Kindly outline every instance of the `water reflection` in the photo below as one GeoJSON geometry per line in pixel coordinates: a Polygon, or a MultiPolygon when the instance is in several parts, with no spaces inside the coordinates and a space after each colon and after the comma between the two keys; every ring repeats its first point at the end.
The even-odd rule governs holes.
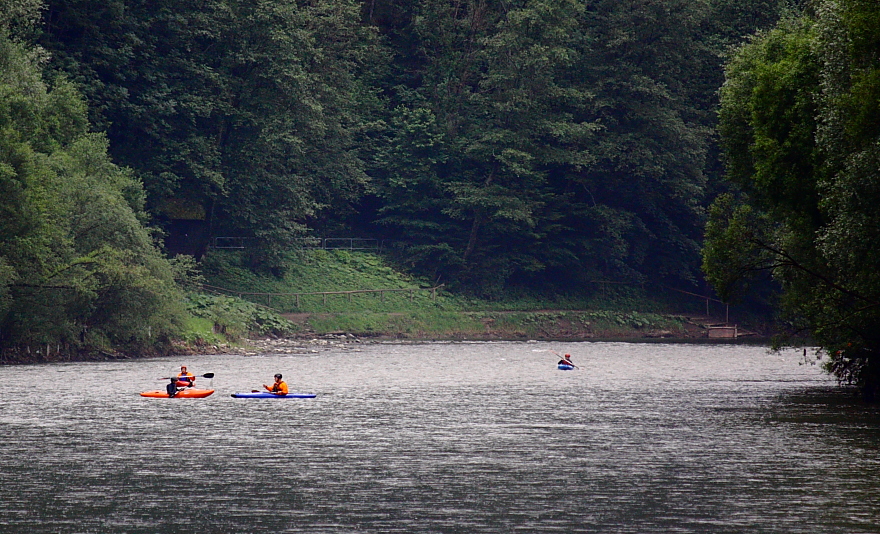
{"type": "Polygon", "coordinates": [[[465,532],[878,532],[878,414],[831,384],[814,366],[802,365],[797,355],[773,355],[758,347],[605,343],[559,344],[495,343],[334,346],[319,354],[300,356],[209,356],[128,362],[66,364],[0,368],[5,385],[0,416],[4,437],[0,468],[0,530],[7,532],[465,532]],[[138,391],[159,387],[158,380],[183,362],[198,373],[213,372],[216,395],[200,400],[140,398],[138,391]],[[282,372],[293,390],[318,393],[317,399],[289,400],[232,399],[228,394],[264,384],[276,372],[282,372]],[[571,353],[582,370],[559,372],[550,349],[571,353]],[[52,392],[29,387],[35,376],[52,392]]]}

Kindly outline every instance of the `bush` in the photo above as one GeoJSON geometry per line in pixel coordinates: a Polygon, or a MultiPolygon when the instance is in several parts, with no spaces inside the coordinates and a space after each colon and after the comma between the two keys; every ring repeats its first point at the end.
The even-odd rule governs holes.
{"type": "Polygon", "coordinates": [[[187,301],[187,311],[195,317],[211,320],[213,324],[213,331],[224,336],[230,340],[235,340],[249,334],[281,336],[297,331],[296,325],[280,317],[272,311],[253,303],[233,297],[202,294],[189,294],[187,301]]]}

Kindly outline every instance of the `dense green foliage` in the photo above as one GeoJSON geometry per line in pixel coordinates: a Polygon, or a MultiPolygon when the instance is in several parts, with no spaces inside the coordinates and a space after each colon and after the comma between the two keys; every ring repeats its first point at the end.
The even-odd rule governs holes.
{"type": "MultiPolygon", "coordinates": [[[[683,335],[681,317],[667,315],[670,309],[680,312],[684,309],[679,302],[671,307],[647,292],[624,286],[610,287],[589,299],[571,296],[552,299],[545,294],[526,294],[506,293],[503,300],[490,302],[465,297],[442,288],[432,291],[425,280],[414,279],[391,268],[382,256],[365,252],[315,250],[289,255],[285,277],[256,273],[246,268],[246,255],[228,251],[211,251],[203,263],[209,290],[215,285],[225,288],[227,293],[252,302],[244,302],[237,298],[201,296],[190,298],[190,308],[196,316],[212,319],[213,333],[233,334],[244,331],[279,333],[285,328],[253,312],[267,305],[296,319],[301,332],[394,336],[417,338],[496,338],[531,339],[543,337],[577,339],[604,335],[610,336],[637,331],[683,335]],[[348,290],[392,289],[398,291],[344,293],[348,290]],[[323,290],[331,294],[314,294],[323,290]]],[[[212,331],[198,337],[208,342],[212,331]]]]}
{"type": "Polygon", "coordinates": [[[393,241],[401,263],[433,279],[496,297],[516,284],[569,290],[593,279],[690,283],[697,281],[705,186],[718,166],[709,162],[714,96],[721,79],[720,58],[727,44],[776,19],[779,2],[715,0],[518,0],[514,2],[411,0],[249,2],[227,1],[157,3],[131,0],[49,0],[42,44],[52,51],[52,65],[66,72],[87,94],[94,124],[107,132],[115,160],[139,172],[148,193],[148,209],[161,221],[199,220],[202,227],[166,225],[172,243],[221,236],[247,237],[253,265],[280,266],[282,253],[303,233],[344,231],[393,241]]]}
{"type": "Polygon", "coordinates": [[[714,172],[707,160],[711,143],[713,96],[720,82],[719,58],[726,44],[740,36],[737,24],[765,22],[776,14],[775,2],[739,3],[735,10],[729,2],[577,0],[500,3],[478,1],[442,2],[427,0],[415,3],[389,2],[378,22],[398,55],[391,97],[390,137],[375,172],[379,220],[388,234],[406,246],[405,260],[436,279],[468,283],[489,297],[507,290],[511,283],[570,289],[596,279],[690,283],[696,280],[707,173],[714,172]]]}
{"type": "Polygon", "coordinates": [[[703,262],[710,279],[724,295],[735,295],[747,273],[769,269],[782,287],[782,305],[792,320],[830,355],[828,367],[840,380],[861,385],[870,398],[880,386],[880,212],[880,144],[880,6],[870,0],[818,1],[801,17],[786,20],[741,48],[728,66],[726,82],[722,90],[721,131],[729,165],[729,178],[741,188],[743,194],[722,196],[713,207],[703,262]]]}
{"type": "MultiPolygon", "coordinates": [[[[713,135],[716,95],[726,48],[776,20],[782,0],[295,0],[252,2],[237,0],[45,0],[0,0],[0,188],[6,201],[0,208],[0,307],[4,345],[56,344],[145,346],[178,330],[186,310],[175,283],[193,266],[185,261],[168,262],[156,249],[151,228],[159,228],[166,257],[183,251],[200,258],[214,237],[235,237],[245,249],[241,265],[251,272],[269,272],[283,282],[299,236],[341,233],[383,239],[395,262],[426,280],[498,300],[511,292],[588,293],[595,281],[699,287],[699,252],[707,193],[721,188],[713,135]]],[[[870,76],[859,89],[870,93],[870,76]]]]}
{"type": "Polygon", "coordinates": [[[382,70],[375,33],[360,25],[358,5],[351,1],[280,2],[208,1],[59,0],[48,3],[43,44],[53,52],[53,63],[78,83],[90,101],[94,123],[112,139],[111,153],[118,162],[135,169],[144,181],[151,211],[162,220],[181,219],[200,220],[207,229],[203,235],[246,237],[269,263],[305,231],[305,223],[324,209],[342,211],[362,193],[366,178],[359,152],[370,147],[356,144],[368,129],[364,118],[377,103],[369,81],[382,70]]]}
{"type": "Polygon", "coordinates": [[[107,155],[107,139],[101,134],[89,133],[85,104],[72,85],[59,78],[52,87],[44,83],[40,71],[41,50],[23,46],[0,27],[0,195],[0,314],[0,349],[11,347],[42,352],[74,352],[84,347],[141,349],[176,333],[182,313],[173,267],[159,252],[144,225],[143,188],[129,170],[114,165],[107,155]]]}
{"type": "MultiPolygon", "coordinates": [[[[297,331],[295,325],[281,318],[273,311],[242,299],[222,295],[192,294],[187,300],[187,310],[192,317],[206,319],[211,327],[211,334],[218,334],[217,339],[222,341],[239,339],[250,334],[279,336],[289,334],[297,331]]],[[[207,341],[203,337],[196,341],[207,341]]]]}

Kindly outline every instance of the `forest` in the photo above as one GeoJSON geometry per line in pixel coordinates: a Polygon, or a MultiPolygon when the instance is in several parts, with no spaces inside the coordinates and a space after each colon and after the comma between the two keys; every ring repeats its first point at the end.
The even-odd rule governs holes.
{"type": "Polygon", "coordinates": [[[595,280],[700,290],[708,280],[724,299],[773,301],[796,333],[809,335],[831,358],[830,371],[865,388],[879,380],[877,222],[871,208],[877,185],[878,8],[867,0],[267,0],[259,3],[236,0],[0,0],[0,311],[0,349],[29,346],[122,347],[146,351],[178,334],[186,311],[182,300],[199,262],[218,237],[246,244],[248,269],[282,276],[286,255],[311,236],[380,238],[396,264],[438,284],[492,300],[522,287],[548,294],[588,291],[595,280]]]}

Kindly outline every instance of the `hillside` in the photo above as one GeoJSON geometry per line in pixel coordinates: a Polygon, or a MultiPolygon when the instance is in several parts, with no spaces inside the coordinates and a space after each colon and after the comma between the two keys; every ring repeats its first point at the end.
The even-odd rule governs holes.
{"type": "Polygon", "coordinates": [[[246,268],[244,256],[239,253],[213,251],[203,262],[208,291],[235,296],[269,308],[292,323],[290,337],[298,338],[333,335],[363,338],[488,340],[495,339],[618,339],[699,338],[708,336],[707,326],[724,320],[704,316],[693,301],[646,295],[641,288],[623,287],[595,289],[585,288],[567,295],[524,294],[493,301],[468,298],[396,270],[378,254],[340,250],[303,251],[289,257],[286,273],[281,277],[255,274],[246,268]]]}

